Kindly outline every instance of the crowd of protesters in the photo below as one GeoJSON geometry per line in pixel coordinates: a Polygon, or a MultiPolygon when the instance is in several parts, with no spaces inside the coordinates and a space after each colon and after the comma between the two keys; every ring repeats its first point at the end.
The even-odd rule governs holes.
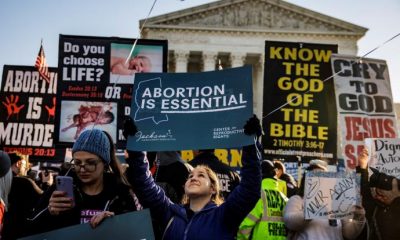
{"type": "MultiPolygon", "coordinates": [[[[371,187],[368,182],[368,152],[365,148],[359,156],[357,172],[361,173],[361,185],[362,205],[351,206],[352,215],[345,219],[306,219],[304,211],[305,172],[327,172],[327,163],[322,160],[311,160],[301,178],[300,184],[286,171],[283,161],[279,159],[264,159],[259,139],[262,132],[260,122],[256,116],[249,119],[244,127],[245,134],[254,136],[254,144],[242,147],[240,176],[235,170],[222,163],[216,158],[212,149],[198,150],[194,159],[188,162],[183,161],[179,152],[150,152],[126,151],[126,162],[128,167],[123,168],[116,155],[115,144],[108,133],[94,128],[81,133],[72,147],[72,161],[62,166],[59,175],[72,177],[74,186],[72,198],[67,192],[56,189],[55,173],[47,169],[39,173],[35,182],[28,174],[29,163],[17,153],[7,153],[0,150],[0,231],[2,240],[15,239],[78,224],[89,223],[94,229],[110,216],[150,208],[155,239],[368,239],[397,239],[400,232],[398,217],[400,213],[400,193],[397,179],[393,179],[390,188],[371,187]]],[[[133,135],[138,131],[131,118],[124,123],[124,136],[133,135]]]]}

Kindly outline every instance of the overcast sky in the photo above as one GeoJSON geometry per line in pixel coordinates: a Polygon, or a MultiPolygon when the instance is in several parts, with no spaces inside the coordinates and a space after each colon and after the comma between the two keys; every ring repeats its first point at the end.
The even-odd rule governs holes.
{"type": "MultiPolygon", "coordinates": [[[[113,36],[131,38],[138,38],[138,20],[146,18],[154,0],[33,0],[0,0],[0,74],[2,75],[3,65],[20,65],[33,66],[40,46],[40,41],[43,37],[45,52],[49,66],[56,67],[58,56],[58,34],[97,36],[113,36]]],[[[288,0],[288,2],[368,28],[368,32],[359,42],[359,52],[360,56],[379,46],[377,50],[367,57],[387,60],[388,64],[393,94],[395,102],[400,102],[400,36],[382,47],[381,44],[396,34],[400,33],[400,0],[382,0],[378,1],[366,0],[288,0]]],[[[151,15],[154,16],[214,1],[208,0],[158,0],[151,15]]]]}

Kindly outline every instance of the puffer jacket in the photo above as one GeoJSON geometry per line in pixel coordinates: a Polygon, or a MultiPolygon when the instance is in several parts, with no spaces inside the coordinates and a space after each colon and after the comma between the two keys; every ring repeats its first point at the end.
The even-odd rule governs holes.
{"type": "Polygon", "coordinates": [[[242,221],[255,205],[260,197],[261,178],[260,165],[260,160],[257,155],[255,145],[243,147],[243,154],[242,158],[243,166],[241,170],[241,182],[222,205],[218,206],[210,202],[200,211],[195,214],[189,221],[186,211],[185,206],[174,203],[170,201],[161,188],[156,185],[148,169],[148,165],[144,152],[129,152],[129,156],[127,162],[130,166],[128,169],[128,178],[135,188],[135,191],[144,207],[150,208],[153,216],[161,223],[164,230],[163,239],[182,239],[186,240],[215,239],[234,239],[239,226],[242,221]]]}

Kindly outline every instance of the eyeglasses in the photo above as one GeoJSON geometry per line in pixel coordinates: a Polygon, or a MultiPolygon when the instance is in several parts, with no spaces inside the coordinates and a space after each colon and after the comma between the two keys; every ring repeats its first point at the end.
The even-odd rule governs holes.
{"type": "Polygon", "coordinates": [[[82,166],[84,170],[88,172],[92,172],[96,171],[97,164],[101,162],[101,160],[87,160],[86,163],[82,164],[82,161],[74,159],[72,159],[71,164],[72,169],[77,172],[78,172],[81,170],[82,166]]]}

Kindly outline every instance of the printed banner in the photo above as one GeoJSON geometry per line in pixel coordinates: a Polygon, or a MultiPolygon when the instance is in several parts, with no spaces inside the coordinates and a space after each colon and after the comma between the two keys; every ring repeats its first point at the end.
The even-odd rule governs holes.
{"type": "Polygon", "coordinates": [[[132,101],[131,114],[139,131],[135,136],[129,137],[128,142],[128,149],[134,150],[159,151],[193,149],[208,149],[238,147],[254,143],[253,138],[244,134],[243,126],[253,113],[252,90],[252,70],[250,66],[244,67],[217,71],[198,73],[172,73],[150,74],[137,74],[132,101]]]}
{"type": "Polygon", "coordinates": [[[356,205],[360,205],[360,179],[356,176],[355,172],[346,173],[342,172],[311,172],[306,172],[304,199],[304,203],[305,219],[339,219],[348,217],[352,215],[353,207],[356,205]]]}
{"type": "Polygon", "coordinates": [[[0,96],[0,148],[7,152],[18,152],[24,155],[29,155],[29,161],[33,162],[40,161],[52,161],[57,160],[62,161],[65,151],[60,149],[56,149],[53,142],[56,104],[57,82],[57,75],[56,68],[49,68],[50,79],[49,83],[40,77],[39,73],[34,67],[5,65],[3,69],[3,75],[0,96]]]}
{"type": "Polygon", "coordinates": [[[68,146],[72,146],[73,142],[77,139],[81,132],[88,128],[97,128],[107,131],[119,148],[124,148],[126,143],[122,133],[124,118],[130,115],[130,107],[132,95],[132,87],[136,73],[145,72],[165,72],[167,61],[167,41],[159,40],[138,40],[137,44],[131,58],[126,62],[135,39],[130,39],[72,36],[60,35],[59,46],[59,76],[57,105],[60,106],[57,110],[56,138],[59,143],[68,146]]]}
{"type": "MultiPolygon", "coordinates": [[[[219,160],[219,161],[228,166],[233,170],[234,170],[239,173],[242,166],[242,149],[240,148],[233,148],[229,149],[214,149],[214,154],[219,160]]],[[[194,151],[190,150],[181,150],[180,153],[183,160],[190,163],[191,159],[192,161],[194,157],[194,151]]]]}
{"type": "Polygon", "coordinates": [[[123,240],[127,239],[134,240],[151,240],[155,239],[149,209],[145,209],[140,211],[131,212],[119,215],[116,215],[103,221],[99,226],[94,229],[90,227],[89,223],[76,225],[44,233],[22,238],[20,240],[60,240],[83,239],[102,239],[123,240]]]}
{"type": "Polygon", "coordinates": [[[370,177],[373,173],[370,168],[376,168],[380,172],[400,179],[400,138],[387,138],[373,139],[367,138],[369,139],[365,139],[365,144],[369,151],[369,160],[368,164],[369,168],[370,177]]]}
{"type": "Polygon", "coordinates": [[[347,169],[354,169],[357,165],[357,157],[362,149],[365,138],[397,138],[396,117],[391,90],[388,70],[386,62],[382,60],[368,59],[363,59],[361,64],[356,56],[332,55],[332,68],[335,73],[334,80],[337,107],[338,111],[338,124],[341,149],[338,153],[339,157],[344,159],[345,164],[347,169]]]}
{"type": "Polygon", "coordinates": [[[337,45],[310,44],[306,43],[274,42],[266,41],[265,52],[263,116],[263,126],[265,130],[263,141],[265,155],[269,158],[285,158],[295,162],[298,155],[305,162],[314,158],[325,159],[331,164],[335,164],[337,135],[336,120],[336,109],[334,99],[332,79],[328,78],[333,74],[330,67],[330,54],[337,52],[337,45]]]}

